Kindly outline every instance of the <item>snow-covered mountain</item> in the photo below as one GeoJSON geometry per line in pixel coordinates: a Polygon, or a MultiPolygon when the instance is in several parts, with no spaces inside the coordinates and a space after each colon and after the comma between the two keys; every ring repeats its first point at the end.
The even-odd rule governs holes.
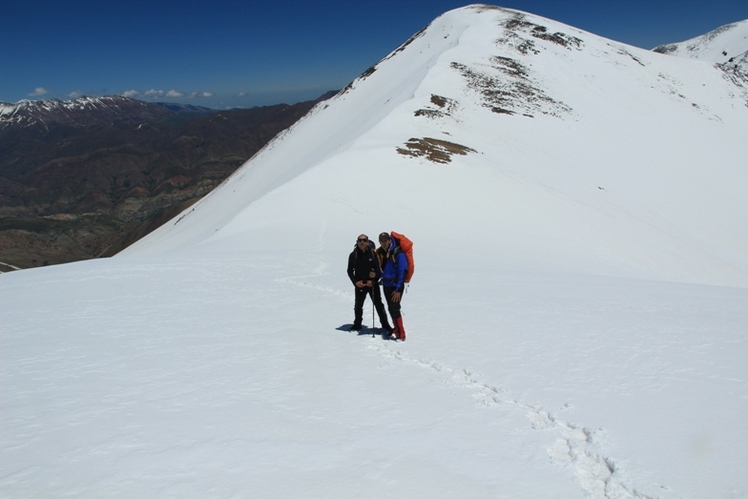
{"type": "Polygon", "coordinates": [[[702,60],[715,63],[724,63],[735,57],[739,57],[747,51],[748,43],[748,20],[728,24],[703,35],[681,42],[662,45],[652,50],[660,53],[702,60]]]}
{"type": "Polygon", "coordinates": [[[577,272],[729,285],[748,286],[748,209],[745,131],[748,127],[748,86],[713,64],[664,56],[600,38],[550,20],[488,6],[477,6],[441,17],[355,81],[337,97],[317,107],[303,121],[262,150],[217,191],[125,254],[155,254],[200,243],[242,246],[260,234],[267,245],[285,246],[298,218],[304,218],[302,238],[315,242],[324,233],[334,245],[344,244],[354,226],[372,224],[409,231],[427,247],[443,247],[444,235],[475,252],[486,252],[505,262],[577,272]],[[367,187],[357,185],[362,175],[373,176],[367,187]]]}
{"type": "Polygon", "coordinates": [[[47,127],[51,124],[61,124],[81,126],[87,126],[97,124],[109,124],[116,122],[141,123],[173,116],[174,112],[163,106],[115,95],[99,97],[82,97],[74,100],[64,101],[56,99],[42,100],[23,100],[15,104],[0,102],[0,131],[13,127],[27,127],[35,125],[40,125],[47,127]]]}
{"type": "Polygon", "coordinates": [[[728,24],[705,34],[683,42],[662,45],[652,50],[656,52],[671,55],[696,59],[716,63],[727,72],[733,73],[743,86],[748,86],[748,30],[748,19],[740,22],[728,24]]]}
{"type": "Polygon", "coordinates": [[[431,497],[638,498],[739,497],[748,494],[745,474],[748,402],[748,210],[745,130],[748,126],[748,90],[735,72],[715,63],[637,49],[537,16],[481,4],[447,12],[255,155],[216,190],[168,224],[113,258],[2,275],[0,496],[431,497]],[[343,270],[357,234],[396,230],[413,238],[418,269],[403,302],[407,342],[384,342],[373,326],[356,335],[344,326],[352,319],[353,289],[343,270]]]}

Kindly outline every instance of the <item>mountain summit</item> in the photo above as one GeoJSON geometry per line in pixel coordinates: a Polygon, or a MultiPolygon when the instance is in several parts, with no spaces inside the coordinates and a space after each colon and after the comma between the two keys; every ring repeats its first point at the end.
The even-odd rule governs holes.
{"type": "Polygon", "coordinates": [[[709,62],[672,57],[611,41],[554,21],[518,11],[476,4],[446,13],[379,62],[332,99],[317,106],[308,116],[257,154],[219,188],[124,254],[154,254],[211,242],[243,249],[259,239],[271,247],[282,247],[298,237],[314,242],[324,234],[328,244],[340,244],[363,226],[398,227],[415,235],[427,248],[445,245],[444,237],[515,265],[644,278],[748,286],[748,209],[745,131],[748,127],[748,85],[729,68],[709,62]],[[301,235],[294,229],[300,217],[304,221],[301,235]]]}

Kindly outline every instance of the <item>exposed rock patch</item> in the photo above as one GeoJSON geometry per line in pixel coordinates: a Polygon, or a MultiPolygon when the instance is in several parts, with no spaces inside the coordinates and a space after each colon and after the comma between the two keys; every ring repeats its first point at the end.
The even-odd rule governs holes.
{"type": "Polygon", "coordinates": [[[476,152],[475,150],[465,146],[444,140],[426,137],[427,138],[412,138],[402,147],[397,148],[397,152],[402,155],[414,157],[423,157],[428,160],[436,163],[445,164],[451,162],[451,157],[456,154],[459,155],[465,155],[469,152],[476,152]]]}

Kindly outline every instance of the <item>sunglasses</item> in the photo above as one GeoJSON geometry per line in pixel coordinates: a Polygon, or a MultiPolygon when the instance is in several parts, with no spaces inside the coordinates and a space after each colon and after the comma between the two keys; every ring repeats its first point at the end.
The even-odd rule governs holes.
{"type": "Polygon", "coordinates": [[[368,239],[365,239],[359,238],[358,237],[357,242],[368,242],[368,239]]]}

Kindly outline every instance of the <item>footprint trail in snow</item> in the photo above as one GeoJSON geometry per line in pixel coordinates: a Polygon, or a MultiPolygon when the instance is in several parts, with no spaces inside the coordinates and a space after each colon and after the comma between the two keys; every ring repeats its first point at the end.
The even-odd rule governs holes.
{"type": "Polygon", "coordinates": [[[453,369],[442,365],[437,362],[412,358],[400,350],[389,348],[379,342],[370,344],[369,348],[391,359],[428,370],[442,377],[448,385],[459,386],[471,392],[477,403],[483,406],[498,408],[510,408],[525,413],[534,430],[541,431],[555,432],[558,436],[555,443],[546,451],[554,463],[571,469],[578,483],[588,497],[604,499],[650,499],[650,497],[630,488],[624,484],[613,461],[602,455],[591,430],[559,419],[539,406],[513,399],[506,390],[481,382],[478,375],[465,369],[453,369]]]}

